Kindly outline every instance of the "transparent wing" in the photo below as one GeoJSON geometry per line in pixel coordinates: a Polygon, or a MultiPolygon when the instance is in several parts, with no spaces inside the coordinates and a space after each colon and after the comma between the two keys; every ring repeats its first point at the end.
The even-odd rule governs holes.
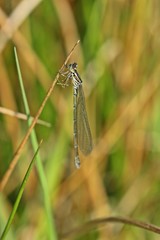
{"type": "Polygon", "coordinates": [[[86,109],[85,102],[84,94],[82,86],[80,85],[78,89],[78,93],[77,110],[77,121],[78,141],[78,145],[80,149],[84,155],[88,155],[92,150],[93,147],[92,142],[92,137],[90,128],[88,120],[87,113],[86,109]]]}

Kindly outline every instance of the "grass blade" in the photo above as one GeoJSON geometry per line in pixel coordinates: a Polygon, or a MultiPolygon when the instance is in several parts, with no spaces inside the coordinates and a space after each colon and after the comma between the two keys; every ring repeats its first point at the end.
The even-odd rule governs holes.
{"type": "MultiPolygon", "coordinates": [[[[52,209],[50,203],[48,186],[45,174],[40,156],[38,153],[36,159],[37,157],[36,165],[37,167],[40,180],[43,191],[44,202],[46,213],[47,219],[47,223],[48,229],[47,231],[49,235],[49,239],[57,239],[55,230],[54,223],[52,216],[52,209]]],[[[16,49],[15,47],[14,50],[16,61],[17,68],[19,79],[22,95],[25,109],[26,113],[27,116],[30,116],[30,112],[29,107],[26,96],[24,87],[21,73],[16,49]]],[[[34,132],[34,128],[31,133],[31,140],[34,151],[37,147],[38,143],[35,131],[34,132]]],[[[30,127],[32,120],[30,117],[28,117],[28,126],[30,127]]]]}
{"type": "Polygon", "coordinates": [[[15,215],[16,212],[23,194],[27,181],[31,171],[37,155],[39,150],[42,143],[42,139],[35,153],[31,162],[25,175],[20,188],[17,198],[13,207],[13,209],[9,217],[8,221],[2,234],[0,239],[3,240],[7,234],[7,232],[8,232],[15,215]]]}

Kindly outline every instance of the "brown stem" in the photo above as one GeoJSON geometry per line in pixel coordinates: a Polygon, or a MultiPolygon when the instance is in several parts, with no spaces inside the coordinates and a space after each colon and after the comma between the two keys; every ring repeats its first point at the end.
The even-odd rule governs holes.
{"type": "MultiPolygon", "coordinates": [[[[59,71],[56,76],[43,101],[38,111],[29,128],[27,132],[17,149],[9,166],[9,167],[3,177],[0,183],[0,192],[2,191],[7,183],[7,182],[15,167],[21,154],[24,147],[31,133],[31,132],[35,125],[41,113],[44,108],[44,107],[52,92],[59,77],[59,71]]],[[[60,71],[62,70],[67,63],[73,52],[75,48],[79,42],[79,39],[72,49],[68,55],[65,61],[60,69],[60,71]]]]}

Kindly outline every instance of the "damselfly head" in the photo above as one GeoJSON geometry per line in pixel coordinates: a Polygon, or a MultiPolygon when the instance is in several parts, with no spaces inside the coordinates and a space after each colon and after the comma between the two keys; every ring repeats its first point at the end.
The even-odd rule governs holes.
{"type": "Polygon", "coordinates": [[[68,66],[70,70],[70,71],[78,69],[77,68],[78,64],[76,63],[71,63],[73,64],[69,64],[69,66],[68,66]]]}
{"type": "Polygon", "coordinates": [[[77,63],[73,63],[72,66],[74,69],[77,69],[78,64],[77,63]]]}

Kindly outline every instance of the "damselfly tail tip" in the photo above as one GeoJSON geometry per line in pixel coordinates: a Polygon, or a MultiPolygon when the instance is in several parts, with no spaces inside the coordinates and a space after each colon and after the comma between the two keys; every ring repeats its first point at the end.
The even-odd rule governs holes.
{"type": "Polygon", "coordinates": [[[77,169],[79,169],[81,164],[80,165],[80,161],[79,156],[76,156],[75,159],[75,165],[77,169]]]}

